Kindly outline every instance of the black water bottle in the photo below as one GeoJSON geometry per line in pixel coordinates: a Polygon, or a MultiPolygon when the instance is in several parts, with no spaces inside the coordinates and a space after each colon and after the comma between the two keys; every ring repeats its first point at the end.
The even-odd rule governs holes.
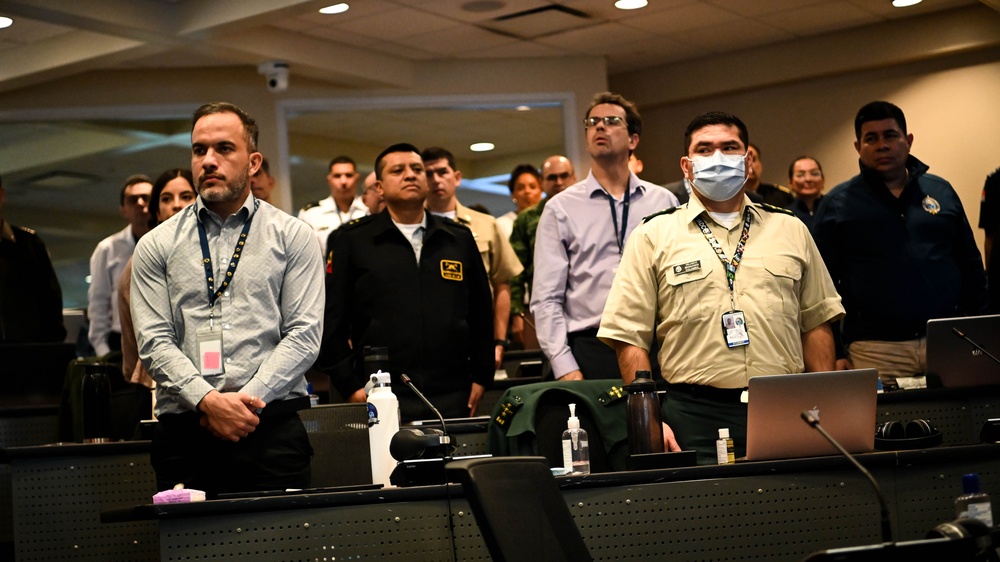
{"type": "Polygon", "coordinates": [[[380,370],[385,373],[389,373],[389,351],[388,347],[379,347],[365,346],[363,350],[364,356],[364,364],[365,368],[364,372],[367,378],[380,370]]]}
{"type": "Polygon", "coordinates": [[[627,407],[627,418],[628,438],[630,454],[662,453],[664,449],[660,410],[660,404],[656,391],[656,387],[649,371],[637,371],[634,381],[623,388],[628,392],[627,407]]]}
{"type": "Polygon", "coordinates": [[[88,364],[83,366],[85,371],[82,381],[82,430],[84,443],[103,443],[112,441],[111,402],[110,382],[108,376],[108,366],[101,364],[88,364]]]}

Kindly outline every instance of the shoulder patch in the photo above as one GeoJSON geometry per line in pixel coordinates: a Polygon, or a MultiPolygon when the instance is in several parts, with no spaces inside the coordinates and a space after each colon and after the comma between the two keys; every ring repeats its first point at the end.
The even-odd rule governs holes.
{"type": "Polygon", "coordinates": [[[444,217],[438,216],[438,218],[442,219],[442,224],[449,227],[454,227],[471,232],[471,227],[466,223],[455,220],[448,217],[444,217]]]}
{"type": "Polygon", "coordinates": [[[779,184],[774,184],[777,189],[786,193],[790,195],[794,195],[794,193],[789,187],[779,184]]]}
{"type": "Polygon", "coordinates": [[[305,211],[315,207],[319,206],[322,200],[316,200],[318,201],[313,201],[308,203],[304,205],[300,211],[305,211]]]}
{"type": "Polygon", "coordinates": [[[795,216],[791,210],[780,207],[775,206],[767,203],[761,203],[756,205],[764,210],[769,212],[776,213],[785,214],[791,216],[795,216]]]}
{"type": "Polygon", "coordinates": [[[30,228],[21,226],[15,226],[14,228],[25,232],[32,235],[36,235],[36,231],[30,228]]]}
{"type": "Polygon", "coordinates": [[[642,222],[645,223],[658,216],[671,214],[676,211],[680,207],[670,207],[644,217],[642,222]]]}

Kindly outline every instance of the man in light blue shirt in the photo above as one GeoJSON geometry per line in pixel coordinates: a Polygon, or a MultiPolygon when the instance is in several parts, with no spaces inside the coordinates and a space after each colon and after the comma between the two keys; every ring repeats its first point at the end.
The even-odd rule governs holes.
{"type": "Polygon", "coordinates": [[[195,112],[192,136],[192,172],[197,181],[198,201],[157,227],[141,240],[134,253],[131,304],[140,358],[156,382],[158,422],[152,445],[152,462],[160,490],[181,483],[210,494],[309,487],[311,449],[297,410],[309,406],[304,373],[317,357],[323,327],[324,277],[320,245],[308,225],[251,196],[249,179],[260,167],[262,157],[256,149],[257,126],[251,117],[232,104],[217,103],[204,106],[195,112]]]}
{"type": "Polygon", "coordinates": [[[634,104],[619,95],[607,92],[595,95],[584,120],[591,170],[586,179],[564,190],[547,203],[540,219],[535,239],[533,287],[530,308],[535,317],[539,344],[549,360],[555,379],[566,380],[621,377],[615,352],[595,338],[603,311],[628,236],[645,216],[677,205],[677,197],[662,187],[642,181],[628,169],[629,156],[638,145],[641,131],[641,118],[634,104]]]}

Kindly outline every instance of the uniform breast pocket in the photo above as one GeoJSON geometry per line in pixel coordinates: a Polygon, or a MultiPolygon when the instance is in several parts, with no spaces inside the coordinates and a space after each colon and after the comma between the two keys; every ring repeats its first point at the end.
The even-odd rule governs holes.
{"type": "Polygon", "coordinates": [[[766,272],[764,276],[768,307],[771,312],[788,316],[799,316],[799,300],[800,284],[803,272],[801,263],[795,259],[778,256],[763,259],[763,266],[766,272]]]}
{"type": "Polygon", "coordinates": [[[719,308],[723,295],[720,288],[712,277],[721,276],[722,272],[715,272],[715,264],[706,264],[702,262],[699,268],[692,270],[691,265],[694,261],[669,265],[666,269],[666,283],[669,293],[664,300],[664,313],[667,318],[675,319],[680,322],[714,316],[719,308]]]}

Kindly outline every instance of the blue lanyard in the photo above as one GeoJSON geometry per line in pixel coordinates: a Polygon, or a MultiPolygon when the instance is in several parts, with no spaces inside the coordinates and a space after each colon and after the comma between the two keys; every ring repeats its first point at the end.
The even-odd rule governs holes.
{"type": "Polygon", "coordinates": [[[610,206],[616,241],[618,245],[620,256],[623,252],[626,238],[628,216],[630,200],[630,186],[626,186],[623,202],[622,225],[620,233],[619,231],[614,198],[606,191],[602,192],[607,196],[610,206]]]}
{"type": "Polygon", "coordinates": [[[224,280],[216,291],[211,257],[205,228],[200,218],[197,220],[200,244],[202,252],[207,284],[209,304],[212,310],[212,316],[214,320],[214,306],[216,301],[225,291],[232,281],[241,255],[244,250],[248,232],[259,205],[259,201],[255,199],[254,204],[254,212],[248,218],[242,230],[236,245],[224,280]]]}

